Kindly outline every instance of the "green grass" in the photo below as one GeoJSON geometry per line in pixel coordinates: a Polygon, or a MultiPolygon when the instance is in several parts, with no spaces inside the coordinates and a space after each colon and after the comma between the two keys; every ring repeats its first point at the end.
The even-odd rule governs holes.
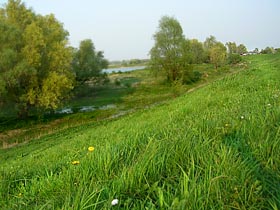
{"type": "Polygon", "coordinates": [[[248,69],[215,82],[159,106],[129,114],[119,119],[86,124],[47,135],[21,146],[0,151],[0,209],[280,209],[280,203],[280,71],[280,54],[247,57],[249,65],[248,69]],[[115,198],[119,199],[119,204],[111,207],[111,201],[115,198]],[[89,146],[95,146],[93,153],[86,150],[89,146]],[[75,160],[80,161],[79,165],[71,165],[75,160]]]}

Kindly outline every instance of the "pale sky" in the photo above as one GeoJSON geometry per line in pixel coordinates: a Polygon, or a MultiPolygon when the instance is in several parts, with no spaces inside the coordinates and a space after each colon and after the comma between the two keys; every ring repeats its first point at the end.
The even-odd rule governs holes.
{"type": "MultiPolygon", "coordinates": [[[[195,38],[201,41],[212,35],[222,42],[234,41],[238,44],[242,43],[250,50],[257,48],[261,49],[268,46],[275,47],[280,47],[280,0],[169,0],[74,0],[23,0],[27,7],[31,7],[37,13],[44,15],[53,13],[59,21],[63,23],[65,28],[70,34],[69,38],[71,46],[78,47],[81,40],[89,38],[93,41],[97,50],[103,51],[106,58],[110,60],[120,60],[138,58],[149,58],[148,54],[154,43],[152,36],[156,32],[160,18],[165,15],[173,16],[179,21],[184,31],[185,36],[190,39],[195,38]]],[[[8,0],[0,0],[1,7],[8,0]]]]}

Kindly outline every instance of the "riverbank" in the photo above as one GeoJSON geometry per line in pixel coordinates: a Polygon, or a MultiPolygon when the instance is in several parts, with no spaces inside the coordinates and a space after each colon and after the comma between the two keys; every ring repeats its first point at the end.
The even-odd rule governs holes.
{"type": "Polygon", "coordinates": [[[194,68],[198,71],[200,71],[202,76],[201,80],[196,83],[185,85],[172,87],[163,83],[164,78],[155,78],[148,69],[119,73],[109,74],[110,83],[104,86],[95,87],[87,86],[81,87],[77,96],[65,104],[65,108],[59,109],[54,113],[46,114],[40,119],[32,117],[23,121],[10,117],[3,118],[1,122],[1,132],[0,139],[3,146],[7,148],[11,145],[15,146],[22,143],[41,138],[42,136],[57,132],[78,126],[96,123],[108,119],[114,119],[129,113],[155,105],[159,105],[166,101],[170,100],[198,87],[208,84],[215,80],[220,79],[227,75],[234,73],[247,68],[246,64],[224,68],[218,71],[214,70],[211,64],[196,65],[194,68]]]}

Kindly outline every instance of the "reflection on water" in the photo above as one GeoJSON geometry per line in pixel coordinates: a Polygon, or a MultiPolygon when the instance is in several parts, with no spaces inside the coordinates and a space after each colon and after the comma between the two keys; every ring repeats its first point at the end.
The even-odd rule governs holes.
{"type": "Polygon", "coordinates": [[[132,67],[128,67],[114,68],[112,68],[103,70],[103,72],[110,74],[110,73],[117,72],[126,72],[130,71],[139,70],[146,68],[146,66],[136,66],[132,67]]]}
{"type": "MultiPolygon", "coordinates": [[[[102,107],[90,106],[83,106],[76,109],[74,109],[76,113],[77,112],[90,112],[98,109],[101,110],[105,110],[112,109],[116,108],[116,105],[114,104],[107,104],[109,105],[100,106],[102,107]]],[[[74,113],[73,109],[74,108],[65,108],[55,111],[56,114],[70,114],[74,113]]]]}

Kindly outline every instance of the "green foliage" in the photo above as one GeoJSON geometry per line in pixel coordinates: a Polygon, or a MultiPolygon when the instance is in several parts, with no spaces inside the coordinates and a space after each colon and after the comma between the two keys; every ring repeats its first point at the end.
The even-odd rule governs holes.
{"type": "Polygon", "coordinates": [[[90,80],[94,78],[97,78],[102,76],[102,70],[107,68],[108,66],[108,62],[104,57],[103,52],[100,51],[96,52],[95,49],[93,42],[89,39],[87,39],[82,41],[81,40],[79,48],[74,54],[73,69],[76,75],[76,80],[81,83],[83,83],[90,80]]]}
{"type": "Polygon", "coordinates": [[[72,89],[73,83],[73,76],[70,70],[70,66],[72,58],[71,52],[67,45],[67,37],[68,33],[64,30],[62,24],[57,21],[53,15],[45,16],[36,15],[32,10],[26,8],[24,4],[19,0],[9,0],[5,8],[2,9],[0,21],[0,30],[1,34],[0,41],[0,101],[7,103],[13,102],[17,105],[19,114],[23,116],[27,115],[31,107],[35,107],[41,110],[57,108],[67,94],[72,89]],[[56,87],[49,87],[54,84],[56,87]]]}
{"type": "MultiPolygon", "coordinates": [[[[241,44],[237,46],[235,42],[228,42],[226,43],[227,49],[229,54],[237,54],[241,55],[244,54],[248,52],[246,46],[243,44],[241,44]]],[[[255,51],[258,52],[258,50],[256,47],[255,51]]]]}
{"type": "Polygon", "coordinates": [[[151,57],[150,64],[152,69],[157,73],[162,73],[166,78],[167,82],[173,82],[181,79],[183,71],[188,71],[188,67],[190,58],[188,57],[188,53],[185,47],[186,47],[185,39],[183,33],[180,23],[174,18],[166,16],[163,16],[159,22],[159,26],[158,31],[154,34],[155,46],[151,49],[150,53],[151,57]]]}
{"type": "Polygon", "coordinates": [[[226,44],[228,52],[228,54],[231,54],[229,55],[233,54],[237,54],[237,46],[235,42],[227,42],[226,44]]]}
{"type": "Polygon", "coordinates": [[[218,42],[210,48],[209,51],[210,62],[214,65],[216,69],[220,66],[225,63],[226,57],[226,48],[222,43],[218,42]]]}
{"type": "Polygon", "coordinates": [[[121,85],[121,81],[118,79],[116,79],[114,83],[115,83],[116,86],[120,86],[121,85]]]}
{"type": "Polygon", "coordinates": [[[217,38],[212,35],[208,36],[210,37],[207,37],[203,44],[203,45],[205,52],[205,62],[207,63],[211,63],[210,58],[210,50],[219,42],[215,39],[217,38]]]}
{"type": "Polygon", "coordinates": [[[241,44],[237,46],[235,42],[227,42],[226,44],[228,55],[227,60],[228,58],[228,63],[231,64],[236,64],[240,62],[241,62],[241,59],[242,61],[241,55],[247,53],[247,49],[246,49],[245,45],[241,44]]]}
{"type": "MultiPolygon", "coordinates": [[[[206,38],[206,39],[204,43],[204,48],[206,55],[206,62],[213,63],[216,69],[224,64],[225,64],[227,53],[227,49],[224,44],[218,41],[217,41],[215,37],[211,35],[210,37],[206,38]]],[[[235,50],[236,52],[236,44],[234,43],[229,42],[225,45],[228,47],[228,51],[230,52],[231,55],[235,50]]]]}
{"type": "Polygon", "coordinates": [[[237,53],[241,55],[247,53],[248,52],[246,46],[242,44],[240,44],[237,48],[237,53]]]}
{"type": "MultiPolygon", "coordinates": [[[[46,78],[46,79],[42,81],[42,86],[41,95],[38,101],[40,106],[44,106],[48,109],[52,109],[53,110],[59,107],[58,106],[58,105],[63,98],[65,98],[65,96],[68,90],[72,88],[71,84],[68,79],[65,75],[61,75],[55,72],[51,72],[46,78]]],[[[32,91],[31,93],[31,98],[32,96],[32,91]]]]}
{"type": "Polygon", "coordinates": [[[206,50],[208,51],[209,50],[215,46],[218,42],[216,39],[216,37],[212,35],[209,35],[211,36],[207,37],[203,44],[205,49],[206,50]]]}
{"type": "Polygon", "coordinates": [[[270,47],[266,47],[265,49],[261,50],[261,54],[273,54],[275,52],[274,48],[270,47]]]}
{"type": "Polygon", "coordinates": [[[206,59],[206,55],[203,47],[203,43],[199,42],[197,39],[188,40],[190,41],[190,52],[192,60],[191,63],[195,64],[199,64],[203,63],[206,59]]]}
{"type": "Polygon", "coordinates": [[[231,64],[236,64],[241,62],[242,60],[241,55],[240,54],[232,53],[233,54],[229,54],[227,60],[228,58],[228,63],[231,64]]]}

